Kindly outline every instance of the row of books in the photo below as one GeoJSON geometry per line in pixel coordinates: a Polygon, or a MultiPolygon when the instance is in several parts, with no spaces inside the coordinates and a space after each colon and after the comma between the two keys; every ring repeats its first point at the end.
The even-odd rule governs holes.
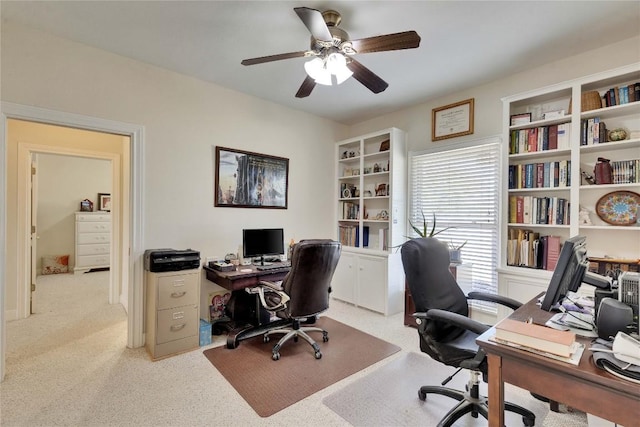
{"type": "Polygon", "coordinates": [[[599,117],[595,117],[593,118],[585,119],[581,120],[580,146],[581,146],[598,144],[608,142],[608,134],[605,122],[601,122],[599,117]]]}
{"type": "Polygon", "coordinates": [[[570,225],[570,203],[568,199],[557,197],[537,197],[531,196],[509,195],[509,223],[526,224],[570,225]]]}
{"type": "Polygon", "coordinates": [[[511,130],[510,139],[509,154],[514,154],[543,151],[558,149],[570,149],[570,123],[558,124],[515,130],[511,130]]]}
{"type": "Polygon", "coordinates": [[[534,163],[509,165],[508,176],[508,189],[514,189],[539,188],[550,188],[569,187],[571,184],[571,160],[563,160],[561,161],[544,162],[534,163]]]}
{"type": "Polygon", "coordinates": [[[540,236],[540,234],[531,230],[513,228],[509,230],[509,237],[507,243],[507,265],[532,268],[553,271],[557,263],[561,248],[560,237],[550,235],[540,236]]]}
{"type": "Polygon", "coordinates": [[[351,202],[342,202],[342,219],[348,219],[355,220],[359,219],[360,210],[359,208],[359,204],[351,202]]]}
{"type": "MultiPolygon", "coordinates": [[[[342,245],[355,247],[359,246],[360,242],[360,230],[358,226],[352,225],[339,225],[339,240],[342,245]]],[[[369,234],[369,227],[365,226],[363,229],[363,245],[364,247],[368,246],[369,234]]]]}
{"type": "Polygon", "coordinates": [[[615,184],[636,183],[640,183],[640,159],[633,159],[629,160],[611,161],[612,173],[612,183],[615,184]]]}
{"type": "Polygon", "coordinates": [[[633,83],[623,86],[618,86],[611,88],[604,93],[603,97],[603,103],[605,107],[627,104],[627,103],[640,101],[640,82],[633,83]]]}

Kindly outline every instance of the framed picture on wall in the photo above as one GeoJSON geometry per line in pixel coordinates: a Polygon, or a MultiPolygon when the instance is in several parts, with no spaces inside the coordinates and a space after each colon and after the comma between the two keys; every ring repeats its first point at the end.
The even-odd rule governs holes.
{"type": "Polygon", "coordinates": [[[289,159],[285,158],[245,151],[222,147],[216,147],[215,156],[215,169],[214,206],[219,207],[272,208],[279,209],[287,209],[288,195],[288,173],[289,159]]]}
{"type": "Polygon", "coordinates": [[[110,212],[111,208],[111,197],[110,193],[98,193],[98,211],[103,211],[110,212]]]}

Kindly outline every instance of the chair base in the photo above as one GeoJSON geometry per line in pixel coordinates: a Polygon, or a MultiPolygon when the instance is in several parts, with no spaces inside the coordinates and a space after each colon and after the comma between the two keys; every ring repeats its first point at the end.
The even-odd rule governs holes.
{"type": "MultiPolygon", "coordinates": [[[[467,413],[471,413],[472,417],[477,418],[479,414],[488,420],[488,398],[479,395],[478,375],[481,373],[472,371],[470,380],[467,386],[468,392],[464,392],[457,390],[441,386],[422,386],[417,393],[420,400],[425,401],[428,393],[443,395],[457,400],[460,402],[450,410],[446,414],[437,425],[439,427],[449,427],[457,420],[467,413]]],[[[517,405],[505,401],[505,410],[516,413],[522,416],[524,426],[535,426],[535,415],[530,411],[518,405],[517,405]]]]}
{"type": "Polygon", "coordinates": [[[322,356],[319,345],[308,335],[308,332],[321,332],[323,342],[328,342],[328,333],[327,331],[317,327],[301,327],[297,328],[284,328],[271,330],[265,333],[263,337],[264,342],[270,342],[270,335],[277,334],[285,334],[272,349],[272,358],[274,361],[280,359],[280,348],[288,341],[292,339],[297,342],[299,338],[302,338],[312,346],[314,350],[314,355],[316,359],[320,359],[322,356]]]}

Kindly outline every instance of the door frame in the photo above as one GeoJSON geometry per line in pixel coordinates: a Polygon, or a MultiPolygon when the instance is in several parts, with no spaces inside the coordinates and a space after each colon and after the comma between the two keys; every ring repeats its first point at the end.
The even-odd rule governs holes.
{"type": "MultiPolygon", "coordinates": [[[[2,102],[0,116],[0,163],[6,172],[7,158],[7,119],[15,119],[117,134],[130,137],[130,177],[128,191],[129,209],[123,212],[123,248],[121,256],[121,271],[120,280],[127,284],[127,347],[136,348],[144,345],[143,321],[144,315],[143,284],[143,246],[144,214],[143,209],[144,167],[144,126],[42,108],[7,102],[2,102]]],[[[6,190],[7,178],[6,173],[0,173],[0,242],[4,242],[0,247],[0,272],[6,271],[6,240],[7,194],[6,190]]],[[[4,304],[0,309],[0,381],[4,380],[6,352],[6,328],[5,309],[4,304]]],[[[5,302],[6,286],[6,279],[4,272],[0,277],[0,295],[5,302]]]]}
{"type": "MultiPolygon", "coordinates": [[[[118,283],[121,276],[122,257],[118,257],[121,251],[120,230],[123,220],[120,215],[122,203],[121,185],[122,163],[120,154],[77,149],[18,142],[18,175],[17,230],[19,234],[17,253],[17,264],[25,268],[18,272],[17,295],[18,305],[17,318],[27,318],[30,314],[30,308],[33,261],[31,259],[31,232],[29,223],[34,207],[30,196],[31,160],[33,154],[54,154],[84,158],[105,160],[110,162],[112,185],[111,191],[113,208],[111,213],[110,264],[110,275],[108,300],[109,304],[121,303],[118,283]]],[[[127,292],[129,283],[128,278],[122,277],[122,289],[127,292]]],[[[127,304],[123,304],[128,313],[127,304]]],[[[125,202],[125,208],[129,205],[125,202]]]]}

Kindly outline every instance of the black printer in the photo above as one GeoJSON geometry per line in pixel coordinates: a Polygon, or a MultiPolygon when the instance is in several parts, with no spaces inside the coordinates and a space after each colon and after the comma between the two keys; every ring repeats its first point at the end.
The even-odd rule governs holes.
{"type": "Polygon", "coordinates": [[[151,249],[144,252],[144,264],[145,270],[152,272],[158,272],[177,271],[191,269],[196,269],[200,267],[200,252],[190,249],[183,250],[167,249],[151,249]]]}

